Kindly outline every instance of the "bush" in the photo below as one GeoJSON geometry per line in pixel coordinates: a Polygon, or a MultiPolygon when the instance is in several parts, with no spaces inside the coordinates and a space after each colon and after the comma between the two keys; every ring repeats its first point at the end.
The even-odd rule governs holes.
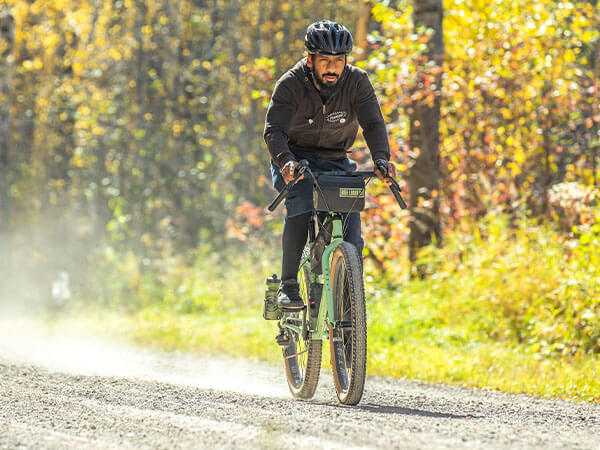
{"type": "Polygon", "coordinates": [[[436,277],[455,288],[446,292],[455,314],[485,332],[487,336],[496,340],[514,340],[540,354],[553,354],[574,355],[578,353],[600,353],[600,279],[598,275],[600,261],[594,250],[597,246],[599,225],[591,227],[576,240],[566,238],[547,225],[537,225],[532,222],[522,221],[515,227],[509,226],[508,218],[503,216],[491,216],[477,224],[471,225],[472,233],[449,235],[444,250],[429,250],[425,257],[428,264],[434,262],[436,277]]]}

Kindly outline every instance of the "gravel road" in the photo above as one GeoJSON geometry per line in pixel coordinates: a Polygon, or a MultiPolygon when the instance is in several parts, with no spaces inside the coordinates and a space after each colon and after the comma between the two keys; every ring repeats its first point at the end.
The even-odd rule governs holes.
{"type": "Polygon", "coordinates": [[[557,448],[600,449],[600,405],[578,403],[380,378],[368,378],[364,398],[356,408],[338,405],[330,374],[324,371],[314,401],[293,401],[286,386],[283,368],[254,362],[211,358],[173,353],[161,353],[96,339],[17,331],[11,326],[0,326],[0,449],[174,448],[386,448],[481,448],[540,449],[557,448]]]}

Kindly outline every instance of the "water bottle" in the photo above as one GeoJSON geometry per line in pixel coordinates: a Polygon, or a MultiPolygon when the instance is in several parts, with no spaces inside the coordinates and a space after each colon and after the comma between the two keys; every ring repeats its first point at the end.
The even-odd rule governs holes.
{"type": "Polygon", "coordinates": [[[278,307],[277,299],[277,295],[281,280],[274,274],[266,279],[266,286],[264,303],[264,307],[263,318],[267,320],[279,320],[281,317],[281,313],[278,307]]]}

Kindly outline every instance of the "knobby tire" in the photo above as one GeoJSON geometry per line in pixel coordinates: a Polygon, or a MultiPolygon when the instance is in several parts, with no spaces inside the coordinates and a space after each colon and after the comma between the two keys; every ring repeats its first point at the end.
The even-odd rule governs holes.
{"type": "Polygon", "coordinates": [[[334,251],[331,265],[332,287],[335,326],[329,325],[331,360],[335,386],[338,398],[341,403],[348,405],[355,405],[359,403],[363,394],[366,372],[366,360],[367,338],[365,297],[360,258],[356,249],[353,245],[347,242],[342,242],[334,251]]]}

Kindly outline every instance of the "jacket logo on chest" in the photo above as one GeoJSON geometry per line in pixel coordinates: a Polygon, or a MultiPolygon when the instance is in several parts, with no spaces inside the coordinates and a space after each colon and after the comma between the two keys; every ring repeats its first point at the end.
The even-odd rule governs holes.
{"type": "Polygon", "coordinates": [[[348,115],[349,114],[345,111],[338,111],[328,114],[325,118],[325,120],[330,123],[345,123],[348,115]]]}

